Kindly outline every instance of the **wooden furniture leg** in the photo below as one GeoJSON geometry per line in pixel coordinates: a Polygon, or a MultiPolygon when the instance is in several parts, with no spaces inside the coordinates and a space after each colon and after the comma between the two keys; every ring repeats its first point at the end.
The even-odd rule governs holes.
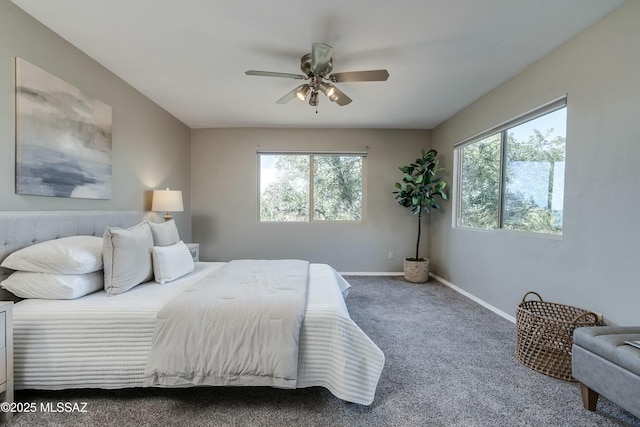
{"type": "Polygon", "coordinates": [[[595,411],[599,395],[598,393],[581,383],[580,385],[582,398],[584,407],[590,411],[595,411]]]}

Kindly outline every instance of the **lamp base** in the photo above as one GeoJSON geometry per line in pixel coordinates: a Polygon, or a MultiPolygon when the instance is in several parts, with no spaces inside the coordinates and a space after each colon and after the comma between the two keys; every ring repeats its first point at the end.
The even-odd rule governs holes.
{"type": "Polygon", "coordinates": [[[168,212],[166,212],[165,216],[164,214],[164,219],[165,221],[169,221],[169,220],[173,219],[170,213],[168,212]]]}

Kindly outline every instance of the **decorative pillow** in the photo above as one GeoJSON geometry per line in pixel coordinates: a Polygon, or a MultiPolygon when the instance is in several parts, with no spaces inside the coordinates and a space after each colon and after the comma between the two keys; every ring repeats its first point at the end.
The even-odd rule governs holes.
{"type": "Polygon", "coordinates": [[[106,227],[104,234],[104,245],[103,249],[104,267],[104,288],[110,296],[125,292],[141,283],[149,280],[153,277],[152,260],[153,239],[150,228],[147,222],[143,222],[135,226],[125,229],[114,227],[106,227]]]}
{"type": "Polygon", "coordinates": [[[163,223],[154,223],[149,221],[145,221],[150,225],[152,236],[153,236],[154,246],[161,246],[161,247],[173,245],[180,241],[179,233],[174,220],[170,220],[163,223]]]}
{"type": "Polygon", "coordinates": [[[194,269],[194,262],[188,247],[181,241],[171,246],[161,247],[157,246],[153,248],[153,265],[155,281],[161,284],[175,280],[193,271],[194,269]]]}
{"type": "Polygon", "coordinates": [[[99,290],[103,288],[103,271],[98,271],[85,274],[75,274],[71,275],[16,271],[0,284],[5,289],[22,298],[55,299],[75,299],[99,290]]]}
{"type": "Polygon", "coordinates": [[[4,260],[0,266],[15,270],[44,273],[61,274],[83,274],[97,271],[103,269],[102,245],[102,239],[94,236],[72,236],[39,243],[24,248],[12,253],[4,260]]]}

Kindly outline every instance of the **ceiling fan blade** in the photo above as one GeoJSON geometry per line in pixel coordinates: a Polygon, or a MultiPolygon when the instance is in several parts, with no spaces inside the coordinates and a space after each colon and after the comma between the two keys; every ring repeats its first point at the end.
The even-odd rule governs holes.
{"type": "Polygon", "coordinates": [[[389,74],[387,70],[382,69],[380,70],[359,71],[351,72],[335,73],[329,76],[329,80],[335,83],[350,82],[375,81],[385,81],[389,78],[389,74]]]}
{"type": "Polygon", "coordinates": [[[333,48],[327,44],[321,43],[313,43],[312,46],[311,72],[315,74],[322,74],[326,72],[332,56],[332,52],[333,48]]]}
{"type": "Polygon", "coordinates": [[[300,79],[304,79],[307,77],[299,74],[281,73],[277,72],[261,71],[253,70],[249,70],[244,73],[247,75],[255,76],[276,77],[287,78],[300,79]]]}
{"type": "Polygon", "coordinates": [[[296,93],[305,86],[304,84],[297,87],[288,93],[278,100],[277,99],[276,103],[281,104],[285,104],[296,98],[296,93]]]}
{"type": "Polygon", "coordinates": [[[344,106],[352,102],[352,99],[348,97],[345,93],[341,91],[336,87],[334,87],[334,92],[337,96],[337,98],[335,101],[338,105],[343,106],[344,106]]]}

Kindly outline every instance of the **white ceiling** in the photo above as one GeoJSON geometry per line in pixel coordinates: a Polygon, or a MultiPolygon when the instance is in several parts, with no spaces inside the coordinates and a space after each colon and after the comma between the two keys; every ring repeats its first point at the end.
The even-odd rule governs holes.
{"type": "Polygon", "coordinates": [[[11,0],[20,7],[192,128],[225,127],[329,127],[430,129],[534,62],[620,5],[624,0],[194,0],[11,0]],[[342,108],[321,95],[317,115],[314,108],[295,100],[283,106],[274,102],[299,84],[298,80],[249,76],[243,73],[251,69],[299,74],[299,57],[310,51],[312,42],[323,42],[333,46],[334,72],[387,68],[391,77],[385,82],[340,83],[339,88],[354,100],[342,108]]]}

